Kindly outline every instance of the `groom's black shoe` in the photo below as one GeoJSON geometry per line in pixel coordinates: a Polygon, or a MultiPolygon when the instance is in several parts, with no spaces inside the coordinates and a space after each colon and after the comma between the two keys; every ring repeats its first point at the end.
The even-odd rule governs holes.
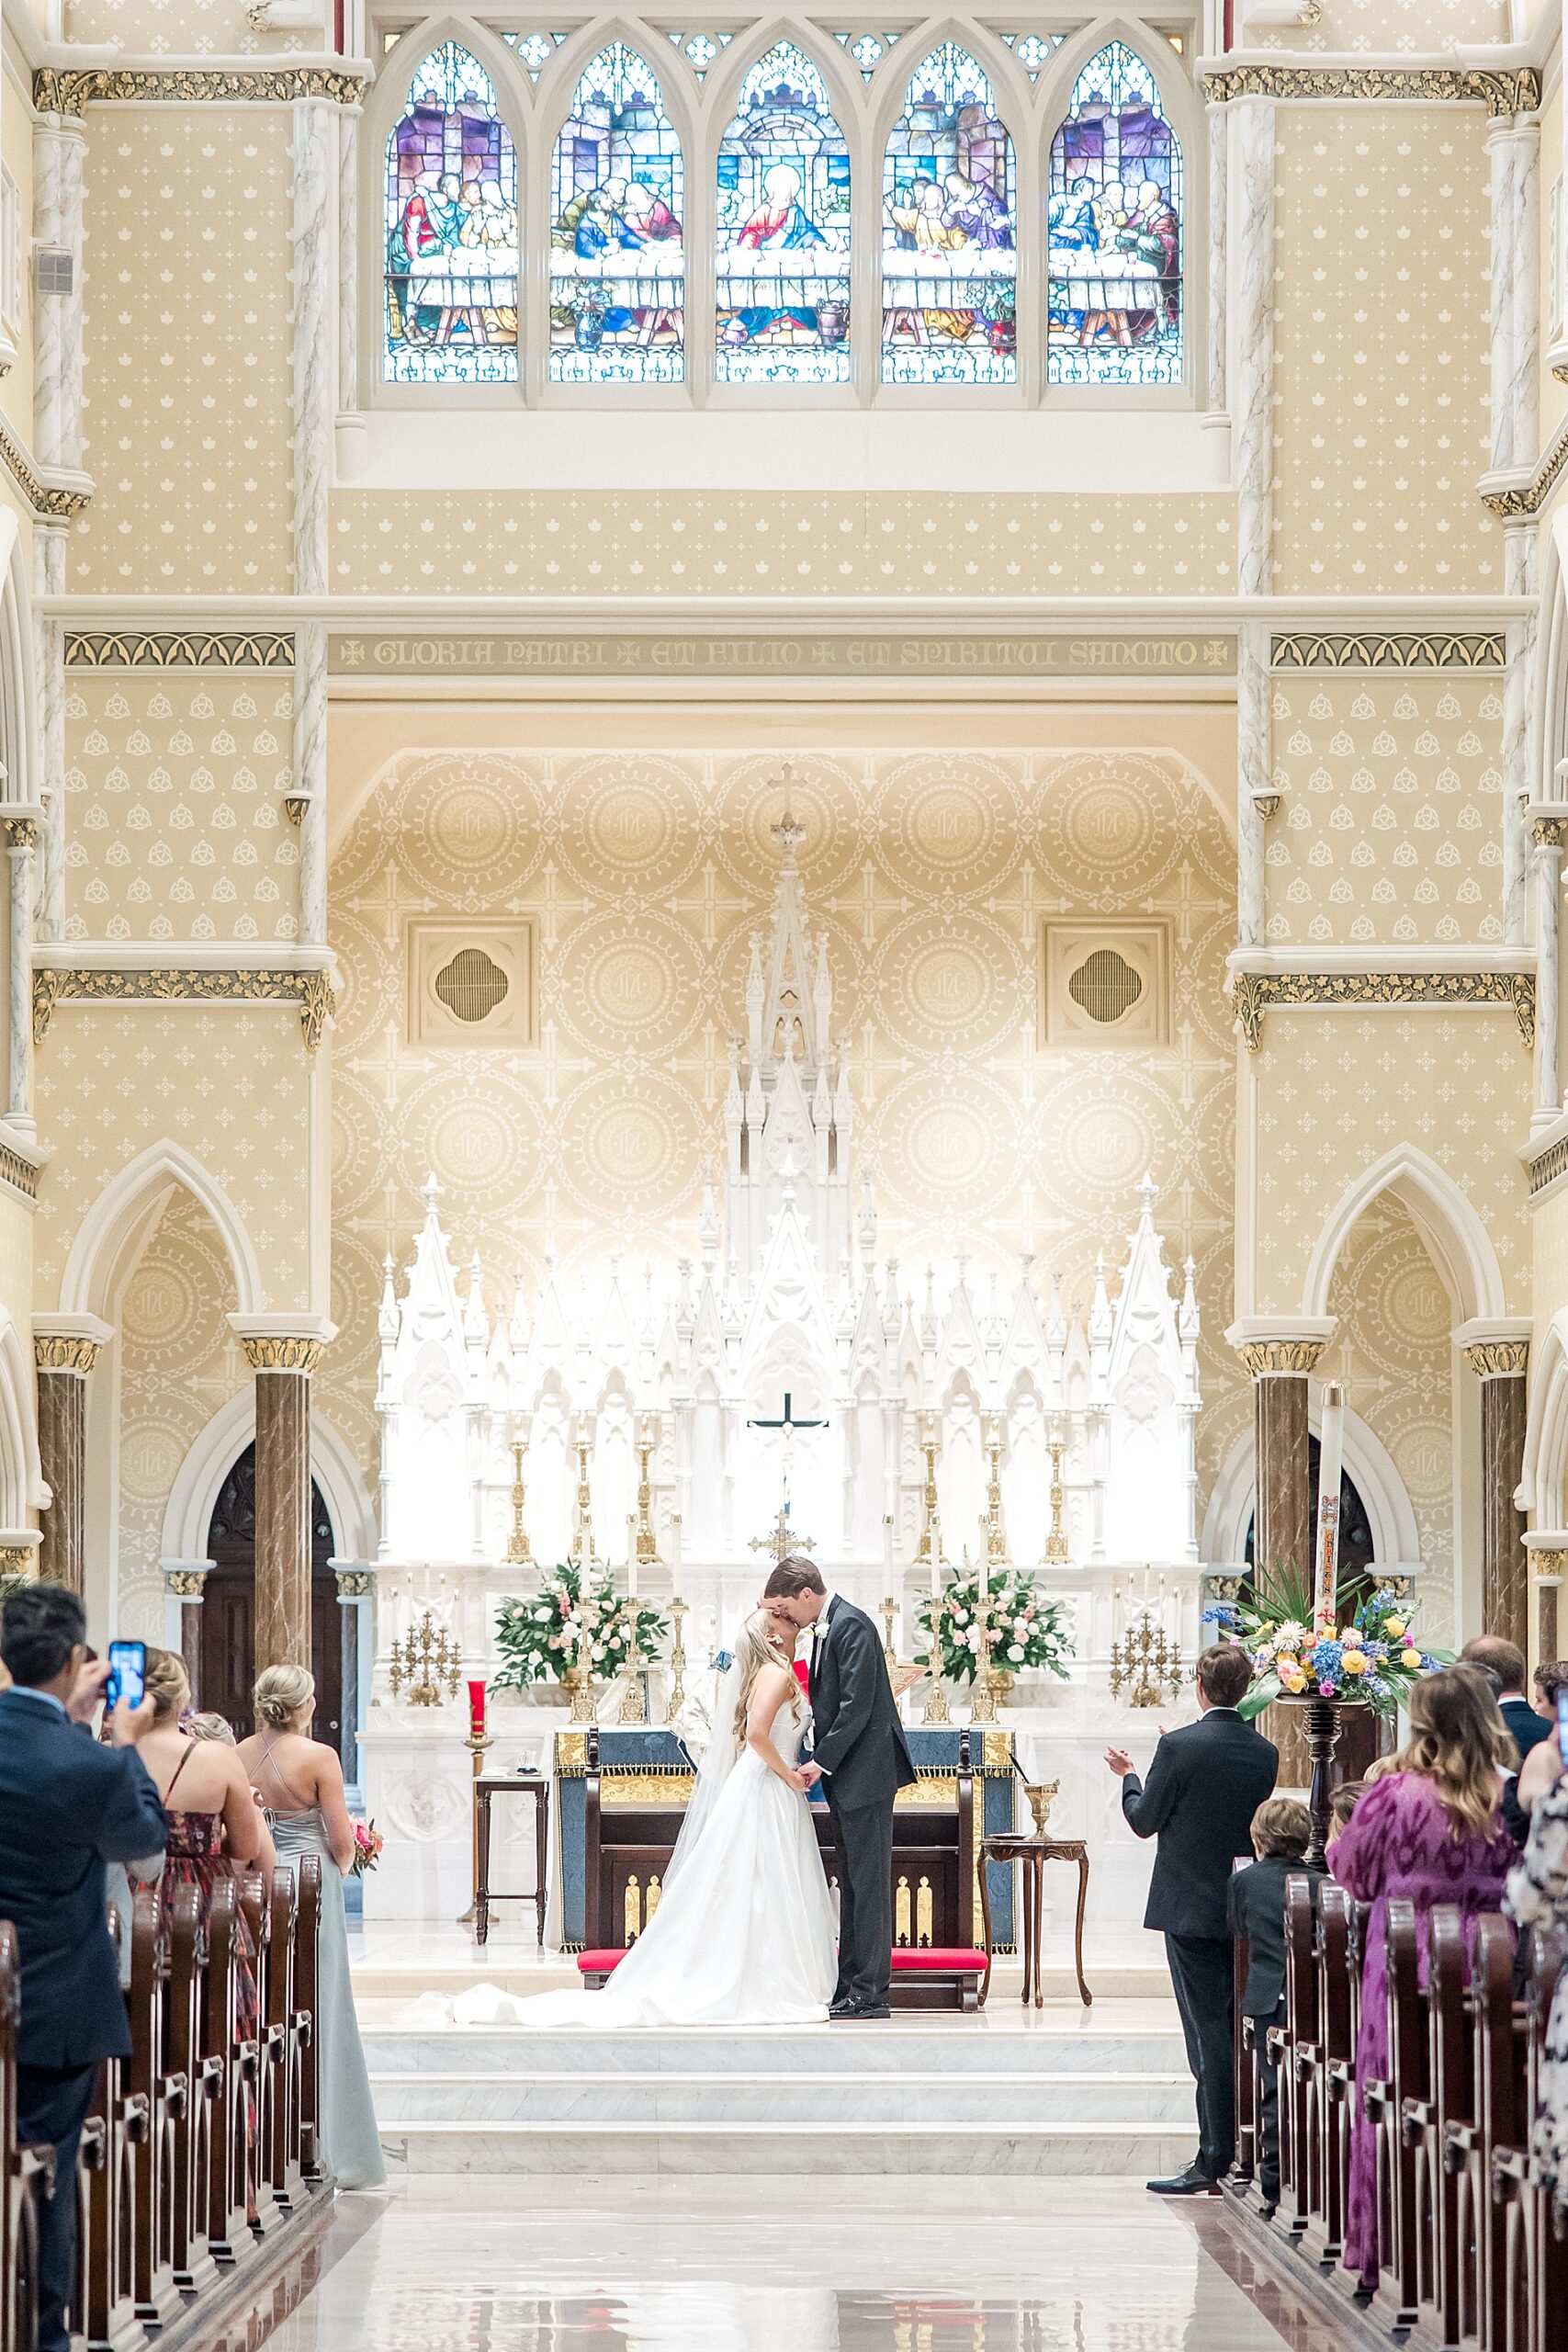
{"type": "Polygon", "coordinates": [[[830,2010],[830,2018],[841,2021],[859,2021],[870,2019],[888,2019],[892,2014],[887,2003],[850,2002],[842,2007],[830,2010]]]}
{"type": "Polygon", "coordinates": [[[850,1996],[841,1996],[837,1997],[830,2003],[828,2013],[829,2019],[838,2019],[848,2014],[856,2006],[850,1996]]]}
{"type": "Polygon", "coordinates": [[[1174,2197],[1221,2194],[1220,2183],[1214,2176],[1204,2169],[1195,2161],[1180,2174],[1171,2177],[1148,2181],[1145,2185],[1150,2193],[1174,2197]]]}

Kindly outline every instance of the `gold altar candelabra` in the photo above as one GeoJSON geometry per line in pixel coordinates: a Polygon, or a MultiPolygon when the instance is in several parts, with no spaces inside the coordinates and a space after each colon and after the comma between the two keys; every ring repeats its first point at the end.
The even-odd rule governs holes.
{"type": "Polygon", "coordinates": [[[638,1464],[635,1556],[639,1564],[657,1564],[659,1559],[658,1546],[651,1516],[651,1485],[649,1466],[656,1438],[649,1435],[646,1426],[639,1433],[636,1449],[638,1464]]]}
{"type": "Polygon", "coordinates": [[[389,1657],[389,1679],[393,1696],[400,1696],[406,1682],[410,1704],[427,1707],[441,1704],[443,1682],[448,1696],[457,1696],[462,1659],[457,1645],[426,1608],[417,1626],[400,1641],[393,1640],[389,1657]]]}
{"type": "Polygon", "coordinates": [[[1005,1563],[1009,1555],[1003,1516],[999,1467],[1001,1439],[998,1424],[994,1420],[989,1426],[987,1442],[987,1475],[986,1535],[986,1556],[988,1563],[1005,1563]]]}
{"type": "Polygon", "coordinates": [[[514,1434],[512,1443],[513,1471],[511,1487],[511,1513],[512,1522],[506,1555],[508,1565],[533,1566],[526,1532],[525,1516],[524,1440],[514,1434]]]}
{"type": "Polygon", "coordinates": [[[1061,1468],[1065,1447],[1059,1436],[1054,1436],[1047,1448],[1051,1464],[1051,1479],[1049,1490],[1051,1522],[1043,1551],[1043,1558],[1046,1565],[1065,1565],[1069,1559],[1069,1547],[1065,1527],[1065,1489],[1061,1468]]]}
{"type": "Polygon", "coordinates": [[[683,1639],[683,1622],[690,1605],[677,1593],[671,1597],[669,1606],[672,1625],[671,1646],[670,1656],[670,1685],[667,1702],[667,1717],[672,1724],[685,1702],[684,1676],[687,1661],[683,1639]]]}
{"type": "Polygon", "coordinates": [[[592,1527],[591,1489],[588,1466],[589,1442],[587,1439],[579,1439],[576,1443],[578,1466],[572,1551],[575,1558],[584,1566],[597,1565],[599,1557],[592,1527]]]}
{"type": "Polygon", "coordinates": [[[951,1725],[951,1714],[942,1677],[942,1654],[941,1629],[947,1605],[934,1577],[931,1604],[930,1677],[921,1720],[923,1727],[942,1728],[951,1725]]]}
{"type": "Polygon", "coordinates": [[[939,1443],[928,1421],[920,1442],[926,1464],[922,1498],[923,1528],[916,1557],[918,1565],[939,1565],[943,1555],[935,1464],[939,1443]]]}
{"type": "Polygon", "coordinates": [[[1110,1688],[1115,1698],[1131,1685],[1129,1705],[1136,1710],[1156,1707],[1178,1695],[1187,1677],[1179,1648],[1145,1605],[1128,1623],[1122,1637],[1113,1643],[1110,1655],[1110,1688]]]}

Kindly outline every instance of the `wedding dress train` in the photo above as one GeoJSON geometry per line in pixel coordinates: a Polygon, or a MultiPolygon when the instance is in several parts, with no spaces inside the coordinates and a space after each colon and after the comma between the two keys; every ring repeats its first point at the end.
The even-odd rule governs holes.
{"type": "MultiPolygon", "coordinates": [[[[658,1911],[602,1991],[568,1991],[509,2000],[491,2021],[536,2027],[619,2030],[630,2027],[794,2025],[823,2021],[837,1977],[836,1922],[807,1800],[782,1781],[748,1745],[719,1775],[706,1772],[668,1874],[658,1911]]],[[[802,1703],[797,1720],[786,1700],[771,1727],[773,1743],[788,1763],[798,1760],[810,1718],[802,1703]]]]}

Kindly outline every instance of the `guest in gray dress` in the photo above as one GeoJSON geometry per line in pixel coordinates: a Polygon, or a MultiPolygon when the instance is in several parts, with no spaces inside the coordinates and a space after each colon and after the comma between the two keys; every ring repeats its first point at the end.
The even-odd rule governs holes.
{"type": "Polygon", "coordinates": [[[284,1666],[266,1669],[254,1686],[255,1733],[240,1744],[240,1756],[265,1807],[281,1867],[295,1868],[300,1856],[315,1853],[322,1861],[322,1899],[318,1979],[319,2116],[322,2163],[343,2189],[376,2188],[386,2179],[378,2133],[354,2002],[342,1885],[355,1853],[354,1829],[346,1806],[341,1762],[334,1749],[308,1736],[315,1699],[314,1680],[302,1668],[284,1666]]]}

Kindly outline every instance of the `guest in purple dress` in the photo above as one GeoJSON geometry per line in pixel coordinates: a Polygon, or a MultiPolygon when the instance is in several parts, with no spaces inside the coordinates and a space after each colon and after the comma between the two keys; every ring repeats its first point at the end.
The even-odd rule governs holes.
{"type": "MultiPolygon", "coordinates": [[[[1361,2009],[1356,2068],[1358,2093],[1365,2081],[1387,2078],[1390,2055],[1385,1930],[1390,1899],[1407,1898],[1416,1907],[1422,1986],[1427,1978],[1426,1922],[1435,1905],[1459,1905],[1467,1931],[1475,1917],[1498,1910],[1517,1851],[1500,1815],[1505,1770],[1513,1768],[1517,1754],[1488,1683],[1472,1669],[1458,1667],[1417,1682],[1410,1696],[1410,1736],[1405,1747],[1368,1786],[1329,1860],[1334,1877],[1354,1897],[1372,1905],[1365,1934],[1361,2009]]],[[[1345,2263],[1370,2288],[1376,2285],[1379,2266],[1375,2132],[1357,2099],[1353,2119],[1345,2263]]]]}

